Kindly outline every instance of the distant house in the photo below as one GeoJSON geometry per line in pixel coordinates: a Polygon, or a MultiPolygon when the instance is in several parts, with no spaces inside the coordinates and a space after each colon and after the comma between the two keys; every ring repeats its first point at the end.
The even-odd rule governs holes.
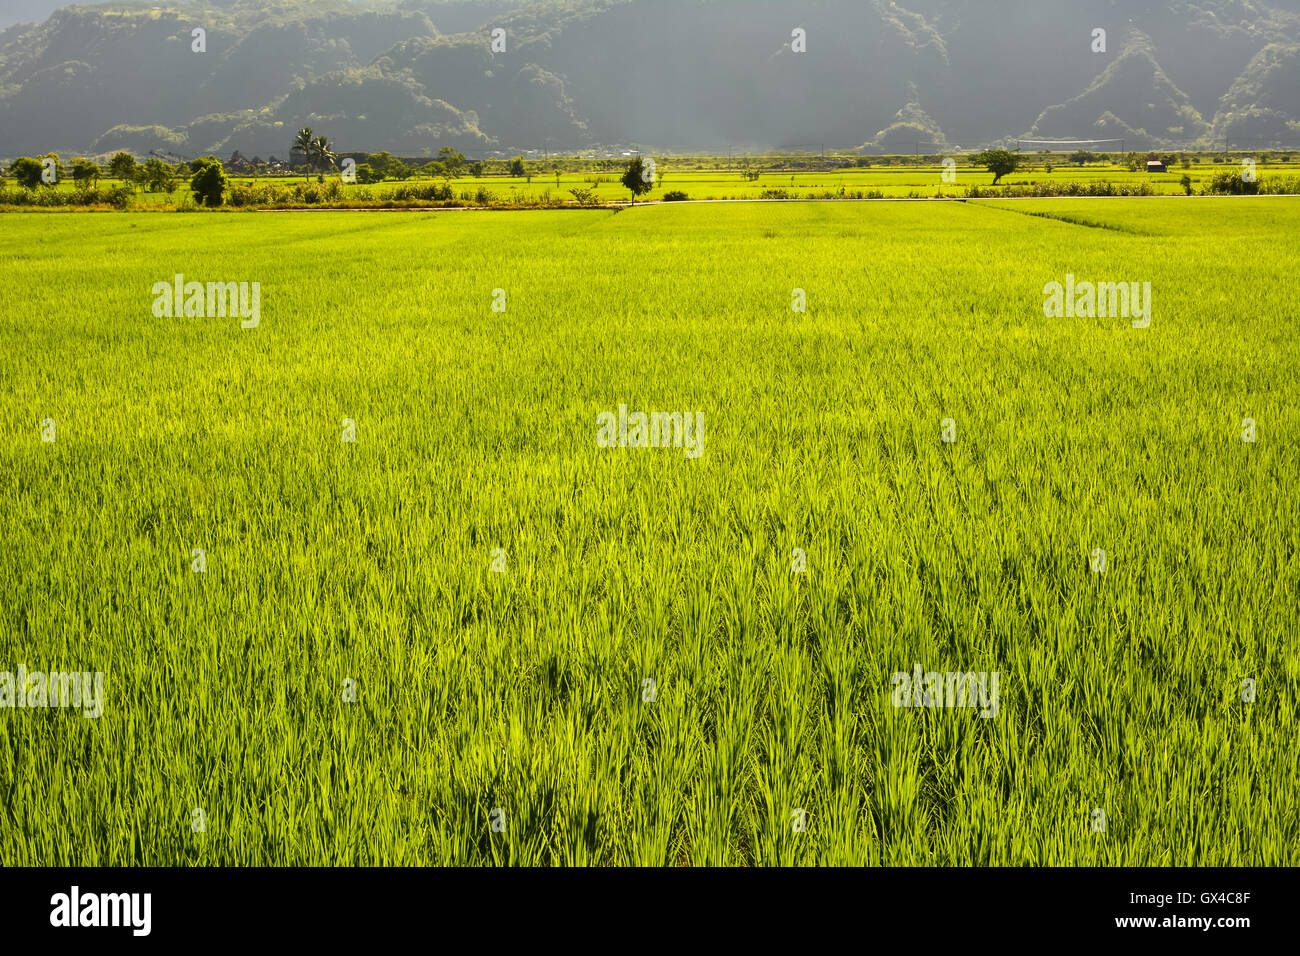
{"type": "Polygon", "coordinates": [[[1146,164],[1147,173],[1162,173],[1167,172],[1166,164],[1159,159],[1149,159],[1146,164]]]}

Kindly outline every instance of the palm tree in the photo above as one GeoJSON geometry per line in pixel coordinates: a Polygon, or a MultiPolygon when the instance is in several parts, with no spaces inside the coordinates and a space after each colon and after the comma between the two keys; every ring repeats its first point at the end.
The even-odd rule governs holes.
{"type": "Polygon", "coordinates": [[[298,133],[293,145],[293,151],[302,153],[309,167],[309,172],[315,156],[315,144],[313,140],[314,133],[310,127],[303,127],[298,133]]]}
{"type": "Polygon", "coordinates": [[[331,168],[335,166],[337,157],[335,153],[330,149],[327,137],[321,136],[315,139],[311,144],[312,154],[316,162],[327,168],[331,168]]]}

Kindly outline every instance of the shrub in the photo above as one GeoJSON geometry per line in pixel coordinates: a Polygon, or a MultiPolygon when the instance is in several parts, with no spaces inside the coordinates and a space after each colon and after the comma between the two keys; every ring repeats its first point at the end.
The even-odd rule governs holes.
{"type": "Polygon", "coordinates": [[[449,184],[434,184],[423,184],[403,185],[384,192],[378,197],[382,200],[403,201],[417,200],[424,201],[451,202],[456,198],[449,184]]]}
{"type": "Polygon", "coordinates": [[[4,184],[0,184],[0,206],[34,206],[44,208],[71,206],[99,206],[110,205],[122,210],[129,206],[135,191],[129,186],[119,185],[107,188],[91,187],[71,191],[45,190],[34,192],[26,190],[9,190],[4,184]]]}
{"type": "Polygon", "coordinates": [[[1220,173],[1214,173],[1214,177],[1209,182],[1204,191],[1209,194],[1238,196],[1247,195],[1254,195],[1260,191],[1260,182],[1247,182],[1242,177],[1242,173],[1224,171],[1220,173]]]}
{"type": "Polygon", "coordinates": [[[1228,171],[1224,170],[1215,174],[1207,185],[1202,189],[1203,194],[1235,195],[1282,194],[1294,193],[1300,190],[1300,177],[1271,176],[1258,178],[1254,183],[1245,181],[1240,171],[1228,171]]]}
{"type": "Polygon", "coordinates": [[[195,196],[195,200],[208,207],[216,207],[222,204],[228,181],[220,160],[213,157],[205,157],[191,161],[191,168],[194,172],[190,182],[190,187],[195,196]]]}
{"type": "Polygon", "coordinates": [[[301,183],[294,186],[294,198],[298,201],[310,205],[315,205],[320,203],[321,199],[321,192],[316,184],[305,183],[301,183]]]}
{"type": "Polygon", "coordinates": [[[229,204],[235,207],[273,206],[287,201],[285,192],[269,184],[239,184],[232,187],[230,191],[229,204]]]}
{"type": "Polygon", "coordinates": [[[1145,196],[1154,195],[1150,182],[1126,183],[1097,182],[1079,182],[1041,183],[1030,185],[1012,185],[1000,187],[972,185],[967,191],[967,198],[1027,197],[1086,196],[1145,196]]]}
{"type": "Polygon", "coordinates": [[[1300,194],[1300,176],[1270,176],[1260,180],[1260,193],[1271,195],[1291,195],[1300,194]]]}
{"type": "Polygon", "coordinates": [[[676,202],[687,201],[689,197],[685,192],[678,190],[674,190],[665,193],[663,197],[663,201],[668,202],[676,202]]]}

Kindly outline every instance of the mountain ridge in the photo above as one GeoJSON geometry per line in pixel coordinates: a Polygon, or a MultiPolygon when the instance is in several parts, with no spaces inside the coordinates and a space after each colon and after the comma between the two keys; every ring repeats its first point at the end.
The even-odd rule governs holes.
{"type": "Polygon", "coordinates": [[[346,0],[203,0],[195,3],[115,3],[59,8],[43,22],[0,30],[0,154],[165,149],[176,154],[287,154],[293,131],[305,124],[323,131],[340,147],[432,155],[444,144],[472,151],[580,150],[606,143],[669,149],[814,145],[908,152],[915,140],[968,147],[1025,138],[1125,138],[1132,148],[1219,146],[1229,139],[1287,146],[1300,141],[1300,0],[1134,0],[1118,15],[1109,0],[990,0],[991,15],[950,0],[821,0],[794,5],[768,0],[447,0],[355,3],[346,0]],[[1109,50],[1091,52],[1092,26],[1104,24],[1109,50]],[[191,30],[206,30],[206,53],[191,50],[191,30]],[[806,53],[791,49],[794,29],[806,31],[806,53]],[[490,49],[494,28],[505,30],[506,51],[490,49]]]}

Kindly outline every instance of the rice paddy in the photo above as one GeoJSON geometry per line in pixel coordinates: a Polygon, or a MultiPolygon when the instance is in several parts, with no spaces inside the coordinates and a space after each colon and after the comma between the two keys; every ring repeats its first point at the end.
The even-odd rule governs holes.
{"type": "Polygon", "coordinates": [[[1300,199],[1235,199],[643,206],[631,210],[203,215],[7,213],[0,218],[0,587],[0,671],[102,672],[102,714],[64,707],[0,706],[0,865],[1295,865],[1300,829],[1296,630],[1300,616],[1296,276],[1300,199]],[[1150,284],[1150,326],[1116,315],[1045,316],[1044,287],[1073,281],[1150,284]],[[601,446],[598,415],[700,414],[699,448],[601,446]],[[259,284],[259,321],[247,328],[234,309],[158,316],[156,286],[182,282],[259,284]],[[898,674],[998,674],[995,707],[898,704],[898,674]]]}

